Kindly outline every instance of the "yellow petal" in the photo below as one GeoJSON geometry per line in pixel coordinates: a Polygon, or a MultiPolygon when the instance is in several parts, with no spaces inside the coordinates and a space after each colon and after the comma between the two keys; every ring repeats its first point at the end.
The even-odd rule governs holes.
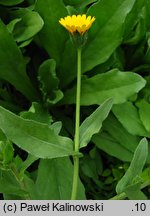
{"type": "Polygon", "coordinates": [[[86,14],[82,14],[81,16],[80,14],[78,15],[66,16],[65,18],[61,18],[59,21],[60,24],[66,28],[69,32],[73,33],[78,32],[82,35],[90,28],[92,24],[95,20],[95,17],[91,17],[91,16],[86,17],[86,14]]]}

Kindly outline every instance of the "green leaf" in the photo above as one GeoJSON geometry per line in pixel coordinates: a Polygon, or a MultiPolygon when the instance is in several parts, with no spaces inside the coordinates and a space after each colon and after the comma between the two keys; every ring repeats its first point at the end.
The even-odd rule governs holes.
{"type": "Polygon", "coordinates": [[[141,180],[142,178],[142,182],[144,182],[144,186],[146,184],[149,185],[150,179],[150,167],[146,167],[148,168],[145,168],[141,175],[140,176],[141,180]],[[148,183],[149,184],[147,184],[147,183],[148,183]]]}
{"type": "Polygon", "coordinates": [[[0,127],[7,137],[9,139],[22,149],[35,156],[41,158],[54,158],[68,156],[74,154],[73,149],[73,144],[72,140],[66,137],[59,136],[55,133],[54,129],[50,128],[47,124],[44,124],[30,120],[24,119],[12,113],[1,107],[0,108],[0,117],[1,121],[0,123],[0,127]]]}
{"type": "Polygon", "coordinates": [[[8,170],[0,170],[0,193],[11,194],[21,196],[25,198],[25,197],[27,194],[27,192],[25,190],[21,189],[21,187],[19,183],[16,178],[15,173],[10,170],[6,171],[8,170]]]}
{"type": "Polygon", "coordinates": [[[135,104],[139,107],[139,112],[140,118],[144,126],[149,133],[150,131],[150,105],[147,101],[143,99],[144,100],[141,100],[135,104]]]}
{"type": "Polygon", "coordinates": [[[49,114],[47,109],[43,107],[43,105],[39,103],[35,102],[33,102],[31,107],[30,107],[28,111],[24,111],[20,113],[20,116],[26,119],[28,119],[36,121],[43,123],[45,123],[49,125],[51,125],[52,121],[52,116],[49,114]]]}
{"type": "Polygon", "coordinates": [[[104,122],[103,127],[103,131],[105,131],[109,133],[112,137],[117,142],[125,148],[132,152],[134,152],[136,148],[137,147],[140,140],[140,138],[136,136],[129,133],[115,117],[113,114],[109,114],[109,116],[104,122]]]}
{"type": "Polygon", "coordinates": [[[88,144],[91,139],[91,138],[94,134],[98,133],[102,126],[102,122],[106,119],[112,107],[113,103],[112,99],[109,99],[102,104],[88,117],[87,117],[81,125],[80,128],[80,139],[79,144],[80,142],[80,148],[84,147],[88,144]]]}
{"type": "Polygon", "coordinates": [[[37,200],[38,194],[38,190],[36,190],[35,182],[34,182],[32,178],[31,178],[29,173],[26,174],[28,175],[24,175],[23,180],[23,182],[26,188],[26,190],[28,194],[27,198],[25,199],[30,200],[37,200]]]}
{"type": "Polygon", "coordinates": [[[43,18],[44,22],[44,26],[42,30],[39,34],[39,38],[40,42],[46,50],[51,58],[53,58],[56,60],[57,64],[59,63],[62,56],[63,55],[64,45],[68,37],[68,35],[67,31],[64,31],[64,30],[58,22],[60,18],[66,16],[67,14],[67,10],[64,5],[62,0],[52,1],[54,0],[37,0],[36,2],[35,9],[40,15],[43,18]]]}
{"type": "Polygon", "coordinates": [[[7,6],[17,5],[18,4],[24,1],[25,0],[0,0],[0,4],[7,6]]]}
{"type": "Polygon", "coordinates": [[[33,87],[26,73],[26,68],[25,61],[13,38],[9,33],[6,27],[2,22],[0,19],[0,78],[5,80],[9,82],[13,85],[14,85],[16,89],[23,93],[29,100],[37,100],[37,93],[35,89],[33,87]]]}
{"type": "Polygon", "coordinates": [[[136,27],[136,30],[135,30],[133,35],[127,40],[124,42],[131,45],[135,45],[139,43],[145,36],[146,31],[145,26],[145,20],[142,18],[141,18],[136,27]]]}
{"type": "Polygon", "coordinates": [[[145,18],[147,29],[149,29],[150,25],[148,17],[149,17],[150,13],[150,1],[148,0],[147,0],[145,4],[145,11],[146,17],[145,15],[146,19],[145,18]]]}
{"type": "MultiPolygon", "coordinates": [[[[71,196],[72,185],[73,171],[73,166],[69,158],[65,157],[67,158],[60,158],[48,160],[41,160],[39,165],[38,172],[38,176],[36,182],[36,187],[38,192],[38,196],[37,199],[48,200],[69,200],[71,196]]],[[[79,179],[79,185],[77,199],[85,199],[84,189],[79,179]]]]}
{"type": "Polygon", "coordinates": [[[144,3],[145,5],[145,0],[136,0],[132,10],[131,10],[126,19],[124,27],[124,41],[126,44],[126,40],[133,36],[135,33],[134,29],[141,15],[141,13],[143,9],[144,3]]]}
{"type": "Polygon", "coordinates": [[[142,173],[142,170],[145,164],[147,158],[148,152],[148,143],[146,139],[145,138],[141,140],[138,146],[135,151],[133,158],[129,167],[125,174],[122,178],[118,183],[116,187],[116,190],[118,194],[119,194],[125,191],[125,189],[133,183],[134,179],[142,173]]]}
{"type": "Polygon", "coordinates": [[[42,91],[44,101],[45,101],[49,104],[54,104],[58,102],[58,101],[62,99],[63,95],[63,93],[58,89],[59,81],[59,80],[56,75],[56,64],[55,60],[51,59],[49,60],[43,61],[45,62],[41,64],[39,70],[39,76],[38,78],[41,84],[41,93],[42,91]]]}
{"type": "MultiPolygon", "coordinates": [[[[6,200],[20,200],[20,196],[9,194],[7,194],[3,193],[3,199],[6,200]]],[[[22,199],[24,199],[23,196],[22,199]]]]}
{"type": "Polygon", "coordinates": [[[7,140],[6,136],[5,135],[1,129],[0,131],[0,141],[2,141],[6,142],[7,140]]]}
{"type": "Polygon", "coordinates": [[[114,105],[112,109],[114,114],[118,119],[121,123],[126,129],[128,132],[134,135],[145,136],[150,137],[150,135],[145,129],[139,116],[138,110],[136,108],[131,102],[124,102],[126,103],[115,105],[114,105]]]}
{"type": "Polygon", "coordinates": [[[62,122],[58,121],[60,122],[56,122],[51,125],[51,128],[54,130],[55,134],[59,135],[58,134],[60,133],[62,126],[62,122]]]}
{"type": "MultiPolygon", "coordinates": [[[[91,78],[89,78],[82,80],[81,95],[81,105],[88,105],[99,104],[99,105],[107,99],[112,97],[114,105],[115,104],[122,103],[124,102],[131,96],[135,93],[139,92],[145,85],[146,81],[140,76],[134,73],[130,72],[122,72],[117,69],[114,69],[106,73],[96,75],[91,78]]],[[[75,93],[76,89],[74,86],[72,89],[67,91],[63,100],[62,103],[66,104],[70,104],[75,103],[75,93]]]]}
{"type": "Polygon", "coordinates": [[[14,151],[12,144],[9,140],[3,141],[0,140],[0,160],[2,160],[2,162],[3,166],[7,166],[7,164],[11,163],[13,161],[14,151]]]}
{"type": "Polygon", "coordinates": [[[117,158],[121,160],[122,161],[131,161],[132,157],[133,157],[133,153],[124,147],[114,139],[108,134],[104,132],[97,134],[92,137],[92,141],[97,147],[98,148],[102,150],[107,153],[107,154],[117,158]]]}
{"type": "Polygon", "coordinates": [[[89,153],[90,154],[84,154],[84,155],[80,160],[80,165],[82,173],[87,177],[91,178],[96,184],[99,180],[99,174],[101,174],[102,169],[103,165],[100,155],[97,148],[93,148],[89,153]]]}
{"type": "Polygon", "coordinates": [[[21,21],[21,18],[16,18],[12,20],[7,24],[7,28],[10,33],[12,33],[14,29],[16,24],[21,21]]]}
{"type": "Polygon", "coordinates": [[[82,171],[84,174],[85,175],[88,177],[93,179],[94,180],[98,180],[98,176],[96,166],[94,162],[95,161],[91,159],[89,155],[85,155],[83,159],[82,160],[81,167],[82,171]]]}
{"type": "Polygon", "coordinates": [[[20,172],[19,174],[21,178],[23,176],[24,174],[24,173],[29,166],[37,160],[38,160],[38,158],[30,154],[29,154],[26,160],[22,162],[20,172]]]}
{"type": "Polygon", "coordinates": [[[21,16],[21,20],[16,23],[13,29],[12,33],[14,37],[17,42],[22,42],[30,39],[34,37],[42,28],[44,23],[42,19],[37,12],[32,11],[28,10],[21,16]]]}
{"type": "Polygon", "coordinates": [[[33,38],[29,38],[31,39],[27,39],[27,40],[22,42],[19,44],[19,48],[23,48],[30,44],[32,42],[33,38]]]}
{"type": "Polygon", "coordinates": [[[114,2],[114,0],[108,0],[110,1],[102,0],[104,1],[100,1],[89,8],[88,13],[88,15],[91,15],[96,17],[95,28],[93,25],[93,31],[89,31],[89,40],[92,42],[87,46],[86,46],[83,52],[83,71],[87,71],[91,69],[95,66],[106,61],[121,42],[122,38],[123,28],[124,22],[128,14],[132,9],[136,1],[134,0],[119,0],[114,2]],[[92,52],[92,58],[88,58],[90,57],[92,52]],[[110,34],[111,36],[111,42],[110,39],[110,34]]]}
{"type": "MultiPolygon", "coordinates": [[[[106,1],[108,0],[101,0],[91,6],[88,11],[86,15],[91,15],[96,17],[96,19],[88,33],[88,41],[86,45],[83,49],[82,56],[82,71],[83,73],[90,70],[96,66],[106,61],[120,44],[121,44],[123,36],[123,29],[125,20],[128,14],[132,9],[136,0],[120,0],[116,1],[112,0],[106,1]]],[[[60,66],[60,71],[59,76],[62,81],[63,79],[62,85],[63,87],[70,83],[76,76],[76,54],[75,50],[70,42],[68,42],[65,47],[63,55],[62,62],[60,66]],[[69,55],[69,60],[67,59],[69,55]],[[65,77],[65,79],[62,78],[65,77]],[[68,75],[69,72],[69,77],[68,75]]]]}
{"type": "Polygon", "coordinates": [[[0,100],[0,105],[9,110],[15,113],[17,113],[21,111],[23,109],[21,107],[17,105],[12,103],[13,102],[8,102],[4,100],[0,100]]]}
{"type": "Polygon", "coordinates": [[[81,8],[82,7],[86,7],[88,5],[93,3],[97,1],[98,0],[64,0],[64,3],[67,5],[72,5],[72,6],[81,8]]]}
{"type": "MultiPolygon", "coordinates": [[[[147,47],[148,45],[147,49],[146,54],[144,57],[145,62],[148,63],[150,62],[150,33],[147,33],[147,47]]],[[[149,77],[150,76],[146,77],[149,78],[149,77]]]]}
{"type": "Polygon", "coordinates": [[[125,192],[127,196],[130,200],[147,200],[147,198],[145,194],[141,191],[141,183],[137,183],[135,184],[134,184],[130,186],[127,187],[125,191],[125,192]]]}
{"type": "MultiPolygon", "coordinates": [[[[143,94],[145,99],[149,101],[150,93],[150,76],[146,76],[145,78],[146,82],[146,86],[142,89],[141,93],[143,94]]],[[[149,69],[148,68],[148,70],[149,70],[149,69]]]]}

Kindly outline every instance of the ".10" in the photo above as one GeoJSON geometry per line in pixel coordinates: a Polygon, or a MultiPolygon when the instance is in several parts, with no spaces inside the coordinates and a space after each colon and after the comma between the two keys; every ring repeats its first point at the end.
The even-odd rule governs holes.
{"type": "Polygon", "coordinates": [[[146,209],[146,204],[144,203],[137,203],[135,204],[136,210],[137,211],[145,211],[146,209]]]}

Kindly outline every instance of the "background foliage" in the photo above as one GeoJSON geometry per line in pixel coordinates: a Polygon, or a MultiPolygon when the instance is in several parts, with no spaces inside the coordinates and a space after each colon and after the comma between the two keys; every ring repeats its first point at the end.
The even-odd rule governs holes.
{"type": "Polygon", "coordinates": [[[76,50],[70,40],[68,32],[58,23],[59,19],[69,14],[86,13],[97,18],[88,34],[88,41],[82,52],[82,76],[81,115],[82,123],[80,129],[80,174],[78,194],[78,199],[149,199],[150,171],[150,152],[149,148],[150,128],[150,6],[150,0],[54,0],[0,0],[0,128],[0,185],[1,199],[70,199],[72,183],[73,167],[72,161],[73,149],[76,79],[76,50]]]}

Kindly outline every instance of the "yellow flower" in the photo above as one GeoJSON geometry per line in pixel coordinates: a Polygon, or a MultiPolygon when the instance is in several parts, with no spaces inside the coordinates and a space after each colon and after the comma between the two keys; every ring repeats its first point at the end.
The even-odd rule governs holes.
{"type": "Polygon", "coordinates": [[[62,26],[63,26],[72,34],[77,33],[75,32],[79,32],[82,36],[86,31],[88,31],[95,19],[95,17],[91,17],[91,16],[86,17],[86,14],[82,14],[84,15],[76,15],[78,16],[74,15],[65,17],[60,19],[59,22],[62,26]]]}

